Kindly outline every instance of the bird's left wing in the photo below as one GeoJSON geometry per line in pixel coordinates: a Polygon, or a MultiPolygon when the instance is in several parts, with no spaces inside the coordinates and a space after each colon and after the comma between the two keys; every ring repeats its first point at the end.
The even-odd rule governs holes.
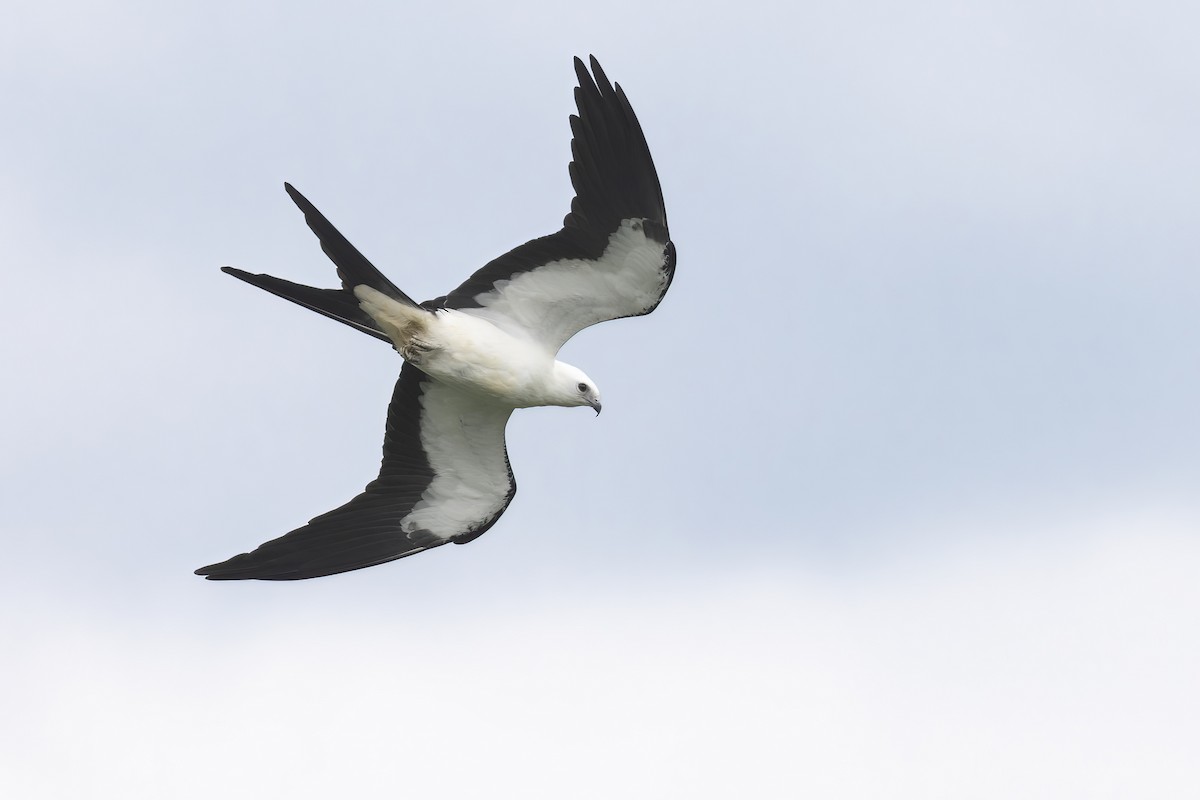
{"type": "Polygon", "coordinates": [[[411,555],[449,542],[466,543],[492,527],[517,491],[506,453],[504,430],[512,410],[430,378],[415,367],[405,363],[389,406],[381,469],[378,477],[351,501],[310,521],[307,525],[231,559],[195,571],[211,580],[298,580],[364,568],[411,555]]]}
{"type": "Polygon", "coordinates": [[[669,237],[666,214],[658,178],[642,129],[621,87],[611,84],[595,58],[591,58],[591,74],[580,59],[574,60],[579,83],[574,93],[579,114],[571,117],[573,159],[569,169],[576,195],[560,232],[527,242],[484,266],[448,295],[431,303],[484,317],[511,333],[534,339],[554,353],[577,331],[601,321],[650,313],[658,305],[671,283],[675,267],[675,249],[669,237]]]}

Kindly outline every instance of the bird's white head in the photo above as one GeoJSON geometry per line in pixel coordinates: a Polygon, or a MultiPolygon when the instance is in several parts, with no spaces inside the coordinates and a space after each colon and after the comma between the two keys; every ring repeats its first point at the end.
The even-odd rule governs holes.
{"type": "Polygon", "coordinates": [[[601,409],[600,393],[595,383],[580,369],[560,361],[555,361],[551,390],[552,394],[552,404],[566,407],[581,406],[591,406],[599,416],[601,409]]]}

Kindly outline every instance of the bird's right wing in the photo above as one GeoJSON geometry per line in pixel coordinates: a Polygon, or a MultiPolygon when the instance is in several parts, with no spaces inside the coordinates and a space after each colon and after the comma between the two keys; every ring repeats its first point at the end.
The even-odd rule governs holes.
{"type": "Polygon", "coordinates": [[[450,542],[465,543],[484,533],[502,514],[517,491],[506,452],[504,430],[512,409],[493,403],[431,378],[406,362],[402,370],[389,408],[380,474],[356,498],[281,537],[262,544],[257,549],[195,571],[211,580],[300,580],[354,570],[401,558],[450,542]]]}

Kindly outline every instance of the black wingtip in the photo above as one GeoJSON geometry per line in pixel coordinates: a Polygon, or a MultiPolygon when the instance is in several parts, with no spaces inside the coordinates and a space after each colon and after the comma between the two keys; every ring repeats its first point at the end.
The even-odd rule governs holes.
{"type": "MultiPolygon", "coordinates": [[[[578,82],[580,86],[586,86],[592,82],[592,78],[587,65],[579,56],[574,57],[574,66],[578,82]]],[[[594,59],[595,57],[588,57],[594,59]]]]}
{"type": "Polygon", "coordinates": [[[271,571],[262,569],[259,565],[254,564],[249,554],[244,553],[221,562],[208,565],[195,570],[194,574],[210,581],[255,580],[284,580],[289,579],[284,571],[280,574],[275,574],[271,571]]]}
{"type": "Polygon", "coordinates": [[[204,577],[209,580],[215,580],[211,573],[213,573],[215,568],[220,566],[220,564],[211,564],[194,570],[193,574],[199,576],[204,577]]]}
{"type": "MultiPolygon", "coordinates": [[[[222,266],[219,270],[223,273],[231,276],[249,284],[263,288],[275,294],[280,294],[265,285],[264,281],[277,280],[265,275],[257,275],[241,269],[230,266],[222,266]]],[[[293,299],[288,296],[287,299],[293,299]]]]}
{"type": "Polygon", "coordinates": [[[578,83],[574,93],[578,113],[570,116],[572,160],[568,168],[572,184],[576,191],[570,212],[564,219],[564,228],[604,231],[605,241],[613,223],[628,218],[650,219],[666,228],[667,220],[661,189],[645,137],[633,109],[620,85],[611,82],[596,56],[591,53],[586,64],[582,58],[575,57],[574,62],[578,83]]]}
{"type": "Polygon", "coordinates": [[[600,87],[611,85],[600,63],[594,54],[589,54],[586,64],[579,56],[574,57],[574,67],[581,86],[585,86],[591,84],[600,87]]]}
{"type": "Polygon", "coordinates": [[[316,210],[312,203],[289,182],[284,182],[285,191],[294,203],[307,215],[311,211],[315,212],[316,210]]]}
{"type": "Polygon", "coordinates": [[[289,182],[285,181],[283,185],[286,192],[293,202],[304,211],[306,205],[311,207],[311,203],[289,182]]]}
{"type": "Polygon", "coordinates": [[[608,79],[597,58],[593,55],[589,55],[589,59],[592,73],[598,86],[610,85],[608,79]]]}

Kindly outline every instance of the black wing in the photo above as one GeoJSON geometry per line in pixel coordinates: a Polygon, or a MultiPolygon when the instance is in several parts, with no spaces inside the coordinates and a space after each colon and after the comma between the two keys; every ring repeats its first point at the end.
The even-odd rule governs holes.
{"type": "Polygon", "coordinates": [[[650,313],[662,299],[674,275],[675,249],[669,238],[666,213],[658,177],[642,129],[623,90],[609,81],[596,59],[591,57],[592,75],[580,59],[574,59],[579,85],[574,92],[579,115],[571,117],[573,161],[568,168],[576,195],[560,232],[527,242],[486,265],[439,302],[444,306],[480,315],[513,332],[534,338],[556,352],[564,342],[581,329],[605,320],[650,313]]]}
{"type": "Polygon", "coordinates": [[[380,475],[359,495],[341,507],[316,517],[304,526],[231,559],[195,571],[211,580],[300,580],[354,570],[401,558],[450,542],[465,543],[484,533],[505,511],[516,490],[504,443],[504,429],[511,409],[493,406],[433,379],[405,363],[389,407],[380,475]]]}

